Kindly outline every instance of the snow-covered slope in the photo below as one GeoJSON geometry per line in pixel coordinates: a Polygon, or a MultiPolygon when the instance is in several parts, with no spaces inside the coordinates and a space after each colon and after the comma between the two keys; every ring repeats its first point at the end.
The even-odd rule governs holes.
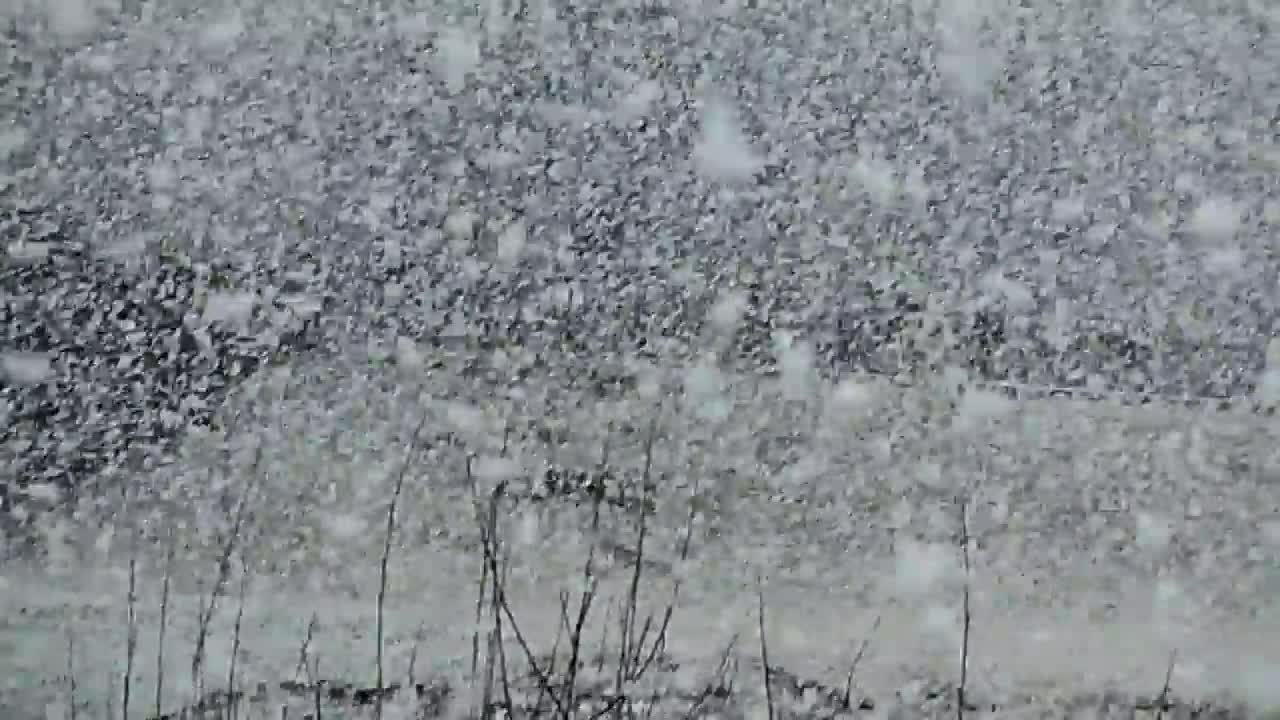
{"type": "MultiPolygon", "coordinates": [[[[764,577],[773,661],[803,677],[837,684],[864,637],[871,643],[859,670],[860,692],[879,703],[907,702],[956,678],[963,579],[959,539],[962,502],[971,539],[971,699],[1013,710],[1116,690],[1131,696],[1157,694],[1176,650],[1173,680],[1179,697],[1273,701],[1280,619],[1275,601],[1280,536],[1273,496],[1272,428],[1252,412],[1111,405],[1099,401],[975,399],[929,406],[946,391],[919,392],[866,378],[798,397],[783,384],[737,377],[698,404],[661,415],[653,474],[661,478],[648,534],[644,607],[661,609],[677,576],[684,584],[669,647],[690,673],[709,672],[732,635],[754,632],[756,578],[764,577]],[[689,560],[679,556],[690,501],[699,502],[689,560]],[[719,443],[716,454],[695,451],[719,443]]],[[[296,368],[288,391],[270,403],[245,403],[235,435],[255,440],[211,473],[208,453],[236,443],[190,441],[183,460],[154,476],[156,498],[172,487],[190,488],[189,506],[211,508],[224,487],[236,498],[254,476],[247,602],[239,668],[244,678],[270,681],[295,677],[299,647],[313,613],[323,630],[314,642],[331,678],[370,682],[383,513],[411,431],[425,408],[437,439],[410,466],[391,571],[387,633],[392,667],[402,674],[415,636],[424,654],[418,663],[456,679],[470,651],[478,554],[463,448],[475,453],[474,477],[485,485],[510,477],[513,497],[545,468],[591,468],[609,435],[611,473],[635,480],[643,466],[642,437],[625,433],[620,419],[643,417],[633,406],[568,399],[556,414],[526,398],[498,400],[451,385],[384,375],[336,376],[333,370],[296,368]],[[564,422],[555,450],[535,438],[557,416],[564,422]]],[[[77,640],[81,698],[107,692],[106,680],[123,662],[126,544],[72,528],[62,556],[35,575],[7,574],[5,642],[18,697],[29,697],[66,667],[68,630],[77,640]],[[86,562],[118,569],[86,573],[86,562]]],[[[610,510],[596,535],[580,502],[525,496],[507,507],[503,522],[513,550],[511,592],[527,636],[552,643],[560,591],[577,589],[588,543],[601,549],[602,597],[625,598],[636,517],[610,510]]],[[[169,690],[177,700],[187,686],[199,591],[208,592],[221,545],[211,538],[225,518],[143,514],[148,520],[142,552],[140,686],[151,682],[166,524],[176,519],[184,563],[172,571],[169,690]]],[[[225,669],[237,600],[233,580],[214,632],[207,667],[225,669]]]]}
{"type": "MultiPolygon", "coordinates": [[[[324,615],[333,673],[368,679],[371,611],[387,498],[420,421],[427,437],[413,453],[394,561],[392,636],[426,624],[432,661],[445,666],[467,653],[477,547],[471,484],[508,483],[517,575],[530,628],[544,626],[592,540],[624,563],[635,517],[611,508],[606,530],[591,535],[580,499],[547,491],[550,477],[636,483],[651,426],[658,447],[648,573],[685,579],[677,650],[696,666],[750,613],[757,574],[766,576],[779,662],[817,676],[835,674],[875,616],[883,617],[863,672],[871,695],[894,694],[912,673],[952,680],[960,536],[972,537],[975,694],[1157,692],[1175,645],[1174,690],[1187,694],[1274,688],[1280,544],[1274,374],[1278,257],[1277,15],[1266,3],[1129,0],[1120,3],[956,1],[776,2],[191,2],[60,0],[4,4],[0,99],[0,482],[3,522],[0,709],[29,712],[65,692],[66,640],[74,637],[81,697],[102,703],[123,659],[121,568],[141,559],[142,656],[153,657],[160,574],[173,547],[173,679],[186,673],[193,607],[233,531],[250,550],[243,676],[280,679],[312,611],[324,615]],[[1034,392],[1051,386],[1090,387],[1092,400],[1034,392]],[[691,502],[697,507],[689,558],[678,552],[691,502]],[[242,497],[253,512],[238,530],[228,518],[242,497]]],[[[234,603],[226,603],[210,656],[221,674],[234,603]]]]}

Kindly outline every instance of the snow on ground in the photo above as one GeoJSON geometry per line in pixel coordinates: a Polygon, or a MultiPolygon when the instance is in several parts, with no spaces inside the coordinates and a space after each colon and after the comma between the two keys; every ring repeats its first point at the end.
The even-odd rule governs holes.
{"type": "MultiPolygon", "coordinates": [[[[973,574],[973,696],[1010,708],[1016,698],[1070,697],[1112,689],[1156,693],[1176,649],[1175,685],[1181,698],[1232,696],[1266,701],[1280,654],[1276,520],[1270,427],[1248,411],[1205,411],[1058,399],[965,401],[954,411],[927,408],[936,431],[908,438],[901,431],[921,425],[921,404],[945,392],[916,393],[881,382],[858,404],[846,402],[808,431],[793,432],[808,412],[800,406],[779,411],[788,386],[727,377],[723,420],[707,422],[704,404],[664,418],[655,471],[661,479],[648,554],[647,607],[660,607],[677,575],[686,582],[673,631],[672,652],[693,667],[710,666],[732,635],[755,628],[754,582],[764,575],[774,660],[799,676],[838,684],[848,660],[879,618],[860,676],[860,690],[883,705],[903,688],[953,679],[958,655],[958,492],[970,497],[973,574]],[[677,555],[688,499],[703,499],[688,562],[677,555]],[[1117,460],[1162,447],[1145,468],[1117,460]],[[1231,474],[1244,461],[1257,461],[1250,484],[1231,474]],[[975,447],[975,463],[960,462],[952,443],[975,447]],[[718,453],[695,453],[692,446],[721,442],[718,453]],[[774,466],[774,474],[747,476],[742,469],[774,466]],[[690,489],[695,472],[708,484],[690,489]]],[[[256,474],[253,568],[241,668],[246,678],[293,678],[307,621],[315,612],[324,631],[314,644],[332,677],[371,682],[371,616],[387,491],[418,413],[431,408],[430,428],[455,431],[479,459],[473,473],[482,484],[517,476],[507,467],[594,466],[609,419],[644,417],[631,406],[569,399],[559,414],[521,397],[486,409],[454,383],[344,375],[331,369],[297,368],[289,381],[298,389],[239,406],[258,409],[234,431],[258,443],[211,475],[206,452],[236,443],[191,441],[186,460],[156,474],[157,486],[242,486],[256,474]],[[568,439],[553,450],[504,422],[564,417],[568,439]],[[482,459],[506,440],[509,460],[482,459]]],[[[477,561],[473,517],[458,450],[439,438],[410,471],[394,564],[388,631],[395,666],[403,671],[412,636],[422,637],[422,664],[455,678],[469,653],[477,561]]],[[[83,573],[84,562],[120,564],[122,544],[98,542],[52,578],[9,575],[4,643],[13,650],[11,676],[30,689],[63,672],[68,628],[75,632],[88,672],[80,692],[105,692],[103,672],[122,657],[122,574],[83,573]]],[[[526,633],[550,643],[559,591],[579,587],[588,526],[583,508],[569,500],[516,501],[506,524],[515,544],[511,586],[526,633]]],[[[215,560],[197,548],[213,519],[188,518],[178,535],[189,565],[174,572],[174,607],[191,607],[215,560]]],[[[596,539],[606,551],[604,596],[624,597],[626,551],[634,542],[634,519],[615,512],[596,539]]],[[[147,667],[153,662],[160,550],[148,549],[142,605],[147,667]]],[[[619,433],[612,438],[610,468],[621,475],[640,471],[640,438],[619,433]]],[[[209,666],[225,668],[234,602],[225,606],[209,666]]],[[[190,647],[194,634],[189,610],[171,621],[171,647],[190,647]]],[[[187,684],[189,655],[182,653],[168,673],[174,694],[187,684]]],[[[158,536],[167,515],[150,519],[146,535],[158,536]]],[[[810,408],[829,386],[795,402],[810,408]]]]}
{"type": "MultiPolygon", "coordinates": [[[[1053,613],[993,606],[980,599],[973,606],[972,693],[978,702],[998,703],[1011,715],[1032,697],[1044,704],[1106,690],[1152,697],[1160,691],[1172,650],[1179,653],[1173,681],[1180,698],[1220,697],[1223,692],[1274,703],[1273,673],[1280,637],[1274,625],[1231,620],[1171,626],[1152,619],[1147,597],[1132,597],[1106,620],[1082,611],[1053,613]]],[[[870,607],[849,590],[825,586],[819,589],[775,581],[766,586],[772,661],[802,677],[840,686],[852,656],[870,635],[869,653],[859,666],[858,695],[891,707],[895,694],[921,684],[937,688],[954,676],[957,664],[954,630],[946,614],[898,603],[870,607]]],[[[87,597],[124,594],[119,579],[80,578],[77,582],[32,583],[21,628],[7,620],[3,641],[22,661],[5,663],[9,683],[26,683],[30,696],[14,699],[14,711],[41,695],[60,708],[66,691],[48,684],[66,671],[66,631],[76,633],[81,700],[105,697],[110,687],[107,671],[123,671],[124,643],[118,601],[85,602],[87,597]]],[[[245,681],[297,678],[298,656],[312,613],[319,619],[311,656],[320,656],[325,676],[371,685],[375,651],[370,624],[373,592],[356,598],[326,597],[257,581],[246,612],[240,665],[245,681]]],[[[414,638],[421,637],[418,678],[437,673],[456,679],[462,676],[470,650],[474,576],[448,570],[450,559],[426,554],[400,563],[387,613],[387,646],[392,678],[403,683],[414,638]]],[[[753,599],[740,594],[698,592],[687,595],[672,625],[671,652],[699,676],[712,672],[718,655],[735,634],[740,634],[745,667],[756,653],[752,632],[756,621],[753,599]]],[[[531,641],[549,649],[558,608],[552,583],[513,583],[512,603],[531,641]]],[[[189,611],[170,619],[169,706],[186,701],[195,624],[189,611]]],[[[153,697],[157,616],[154,589],[145,600],[136,690],[143,699],[153,697]]],[[[234,610],[227,610],[215,625],[207,664],[214,678],[226,673],[234,610]]],[[[604,597],[623,597],[622,581],[605,584],[604,597]]],[[[195,607],[197,597],[174,596],[175,606],[195,607]]],[[[660,610],[665,597],[654,591],[646,599],[660,610]]]]}
{"type": "MultiPolygon", "coordinates": [[[[153,652],[158,575],[173,532],[175,605],[190,608],[209,581],[238,498],[249,492],[245,677],[290,676],[301,630],[315,611],[326,629],[317,639],[335,676],[369,679],[371,596],[389,490],[424,412],[428,438],[411,459],[394,575],[390,636],[404,638],[422,623],[430,663],[455,667],[467,650],[476,543],[465,457],[480,484],[510,483],[516,588],[531,632],[548,628],[556,592],[574,579],[587,543],[608,549],[615,585],[634,529],[621,508],[592,537],[582,506],[545,488],[546,473],[635,485],[651,422],[657,443],[650,590],[684,577],[677,650],[704,662],[751,616],[756,575],[766,576],[775,652],[788,669],[834,678],[878,616],[863,683],[876,698],[954,674],[961,506],[972,542],[976,694],[1157,693],[1173,647],[1178,693],[1262,696],[1279,673],[1280,513],[1273,399],[1277,283],[1276,15],[1262,3],[856,2],[432,3],[128,3],[58,2],[7,5],[0,135],[0,464],[7,547],[0,588],[0,709],[24,718],[61,692],[70,628],[85,697],[104,699],[123,654],[121,569],[130,553],[128,522],[141,524],[143,656],[153,652]],[[690,503],[697,505],[690,558],[676,552],[690,503]],[[1033,392],[1052,385],[1091,390],[1092,400],[1033,392]],[[1157,397],[1141,407],[1108,401],[1143,392],[1157,397]]],[[[210,656],[223,668],[232,613],[224,607],[210,656]]],[[[174,616],[173,646],[190,645],[190,610],[174,616]]]]}

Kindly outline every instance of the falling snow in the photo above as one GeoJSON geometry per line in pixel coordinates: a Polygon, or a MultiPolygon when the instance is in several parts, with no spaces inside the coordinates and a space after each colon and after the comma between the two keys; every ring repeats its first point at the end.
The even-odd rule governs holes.
{"type": "MultiPolygon", "coordinates": [[[[121,696],[129,567],[143,575],[136,608],[147,662],[135,667],[133,716],[151,712],[160,574],[172,574],[174,652],[195,633],[193,615],[219,571],[227,576],[208,649],[210,674],[228,671],[234,596],[245,579],[247,643],[236,660],[243,682],[291,680],[308,618],[317,617],[316,651],[334,678],[368,679],[375,621],[394,674],[418,646],[421,675],[454,673],[470,659],[481,542],[479,494],[503,500],[504,566],[533,643],[549,652],[562,621],[561,593],[600,592],[592,634],[628,594],[659,604],[680,583],[660,689],[636,682],[628,694],[669,700],[697,690],[733,638],[743,638],[730,664],[759,675],[757,602],[766,602],[772,672],[797,686],[793,717],[839,715],[822,688],[842,686],[854,648],[869,642],[855,684],[876,717],[946,717],[971,609],[970,698],[1009,713],[1045,702],[1092,712],[1094,698],[1153,696],[1168,676],[1177,697],[1252,702],[1249,718],[1276,707],[1280,657],[1280,460],[1273,414],[1280,404],[1275,108],[1280,18],[1268,3],[785,2],[594,2],[369,3],[22,0],[2,5],[0,167],[0,715],[70,718],[67,660],[78,666],[79,718],[121,696]],[[632,516],[645,513],[645,550],[639,551],[632,516]],[[378,582],[385,549],[392,582],[378,582]],[[228,536],[247,546],[223,557],[228,536]]],[[[160,698],[167,709],[189,701],[190,657],[181,657],[160,698]]],[[[749,679],[738,715],[773,716],[749,679]]],[[[609,681],[591,662],[581,682],[609,681]]]]}

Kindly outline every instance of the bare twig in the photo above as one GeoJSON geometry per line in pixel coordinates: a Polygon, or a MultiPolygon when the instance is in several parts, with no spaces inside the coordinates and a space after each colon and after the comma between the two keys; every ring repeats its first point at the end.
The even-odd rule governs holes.
{"type": "Polygon", "coordinates": [[[736,632],[722,651],[713,682],[708,682],[699,695],[691,704],[683,716],[683,720],[691,720],[705,703],[708,697],[719,692],[728,692],[732,681],[729,677],[731,661],[739,636],[736,632]]]}
{"type": "MultiPolygon", "coordinates": [[[[648,534],[648,518],[653,486],[652,480],[653,454],[657,438],[659,406],[652,415],[645,443],[644,465],[641,476],[640,513],[638,522],[636,554],[633,563],[631,581],[626,601],[622,609],[622,618],[618,668],[615,678],[615,695],[623,696],[624,683],[638,679],[642,665],[647,668],[647,663],[640,659],[645,650],[645,640],[652,623],[652,616],[646,618],[644,629],[639,637],[634,631],[638,614],[640,580],[643,573],[645,545],[648,534]]],[[[657,643],[655,643],[652,655],[656,655],[657,643]]]]}
{"type": "MultiPolygon", "coordinates": [[[[475,606],[474,622],[472,636],[472,649],[470,675],[473,694],[475,690],[475,682],[477,675],[480,650],[479,640],[480,628],[489,577],[489,566],[487,554],[481,558],[481,572],[475,606]]],[[[487,531],[488,533],[487,520],[481,508],[478,486],[472,470],[472,457],[468,455],[465,461],[465,475],[472,493],[472,498],[475,509],[477,522],[482,538],[482,543],[488,543],[487,531]]]]}
{"type": "MultiPolygon", "coordinates": [[[[545,671],[549,677],[554,677],[558,666],[559,652],[561,640],[570,632],[570,623],[568,615],[568,606],[569,596],[566,590],[559,593],[560,615],[560,620],[557,624],[557,630],[553,640],[551,651],[546,665],[545,671]]],[[[534,705],[534,716],[540,716],[542,712],[543,700],[553,688],[540,685],[539,692],[534,705]]]]}
{"type": "Polygon", "coordinates": [[[571,632],[572,626],[568,609],[570,596],[568,590],[561,590],[559,594],[559,621],[557,631],[556,641],[559,641],[561,634],[567,634],[571,632]]]}
{"type": "Polygon", "coordinates": [[[569,649],[568,665],[566,669],[564,704],[571,714],[576,706],[576,686],[580,662],[582,655],[582,643],[586,621],[592,607],[595,595],[597,579],[595,574],[594,563],[598,540],[602,495],[592,494],[592,514],[591,541],[583,570],[583,588],[574,625],[568,635],[569,649]]]}
{"type": "Polygon", "coordinates": [[[497,636],[498,631],[494,629],[488,633],[488,645],[485,656],[485,671],[480,704],[480,716],[482,720],[487,720],[493,717],[492,706],[493,688],[495,672],[497,636]]]}
{"type": "MultiPolygon", "coordinates": [[[[476,599],[472,637],[472,650],[470,679],[474,701],[480,650],[480,630],[486,598],[490,596],[494,614],[493,627],[486,635],[487,641],[483,682],[479,689],[481,695],[479,699],[481,718],[491,717],[492,695],[496,646],[501,634],[501,613],[498,609],[498,597],[496,589],[501,581],[489,562],[491,553],[496,553],[497,533],[496,502],[502,488],[496,488],[491,505],[484,505],[480,499],[479,486],[473,472],[473,457],[468,454],[465,460],[465,475],[471,494],[482,543],[481,572],[476,599]],[[488,590],[491,581],[494,589],[488,590]]],[[[504,454],[507,440],[504,432],[504,454]]],[[[504,649],[503,669],[505,673],[505,651],[504,649]]]]}
{"type": "Polygon", "coordinates": [[[407,675],[410,689],[416,688],[416,679],[415,675],[416,663],[419,647],[423,637],[424,631],[424,624],[421,622],[414,635],[414,642],[411,649],[407,675]]]}
{"type": "Polygon", "coordinates": [[[628,700],[627,696],[623,695],[614,695],[601,709],[589,716],[588,720],[598,720],[609,714],[620,710],[628,700]]]}
{"type": "Polygon", "coordinates": [[[314,715],[313,716],[314,720],[322,720],[322,684],[319,671],[321,658],[317,656],[310,671],[312,674],[314,715]]]}
{"type": "Polygon", "coordinates": [[[296,683],[304,670],[310,675],[311,670],[309,662],[309,648],[314,636],[318,623],[318,614],[313,612],[307,625],[304,638],[300,648],[298,664],[295,669],[294,680],[296,683]]]}
{"type": "Polygon", "coordinates": [[[583,588],[575,621],[568,634],[569,648],[569,657],[565,683],[565,704],[575,713],[578,704],[576,687],[581,663],[586,620],[593,606],[597,584],[594,563],[600,536],[601,506],[608,488],[604,487],[604,474],[608,465],[614,424],[610,422],[607,427],[600,460],[596,468],[597,478],[601,485],[590,493],[592,502],[591,541],[583,568],[583,588]]]}
{"type": "Polygon", "coordinates": [[[761,580],[757,577],[758,620],[761,656],[763,668],[767,710],[769,720],[774,720],[774,708],[771,671],[769,660],[766,634],[765,613],[765,605],[761,580]]]}
{"type": "Polygon", "coordinates": [[[388,570],[394,532],[397,506],[403,491],[404,481],[417,446],[421,433],[427,422],[427,416],[425,412],[415,429],[395,482],[393,493],[387,514],[386,529],[383,551],[380,564],[379,587],[376,599],[376,684],[375,719],[381,720],[383,713],[384,677],[384,656],[385,602],[388,584],[388,570]]]}
{"type": "Polygon", "coordinates": [[[648,645],[648,639],[653,628],[654,616],[651,614],[647,614],[639,632],[636,638],[631,644],[633,651],[633,655],[629,663],[630,667],[629,674],[632,680],[640,679],[638,673],[641,666],[640,655],[648,645]]]}
{"type": "Polygon", "coordinates": [[[498,567],[497,550],[495,546],[497,527],[497,503],[504,489],[500,486],[492,492],[487,520],[481,515],[481,543],[485,561],[489,567],[489,574],[493,579],[492,592],[496,599],[498,607],[508,623],[527,662],[540,687],[540,692],[549,696],[556,707],[557,716],[563,719],[569,719],[571,710],[554,690],[552,680],[541,665],[524,635],[509,604],[498,567]]]}
{"type": "Polygon", "coordinates": [[[75,641],[74,630],[68,625],[67,632],[67,653],[66,666],[69,695],[69,720],[78,720],[78,705],[76,671],[74,662],[75,650],[75,641]]]}
{"type": "MultiPolygon", "coordinates": [[[[628,619],[627,601],[624,597],[619,603],[621,610],[618,623],[618,651],[616,661],[614,683],[614,696],[621,696],[624,692],[624,685],[629,674],[628,669],[628,653],[627,645],[628,629],[627,625],[628,619]]],[[[618,707],[615,716],[615,720],[622,720],[621,707],[618,707]]]]}
{"type": "Polygon", "coordinates": [[[970,595],[971,567],[969,552],[970,541],[967,512],[968,508],[967,498],[962,498],[960,503],[961,543],[964,574],[962,604],[962,634],[959,682],[957,688],[957,720],[963,720],[965,715],[967,677],[971,621],[971,599],[970,595]]]}
{"type": "Polygon", "coordinates": [[[168,532],[165,566],[162,579],[156,663],[156,684],[153,714],[157,717],[161,717],[165,674],[164,654],[168,617],[169,595],[173,562],[175,551],[174,525],[170,522],[168,532]]]}
{"type": "MultiPolygon", "coordinates": [[[[668,632],[675,608],[679,601],[683,585],[683,571],[676,576],[671,597],[664,609],[662,621],[648,655],[637,674],[643,675],[654,660],[665,652],[668,632]]],[[[682,568],[687,564],[690,552],[694,521],[697,515],[698,507],[697,499],[700,491],[701,473],[695,473],[691,498],[680,548],[679,563],[682,568]]]]}
{"type": "MultiPolygon", "coordinates": [[[[198,652],[193,653],[192,674],[192,701],[197,703],[204,693],[204,676],[202,670],[202,666],[199,660],[203,651],[203,647],[198,647],[198,652]]],[[[202,586],[198,586],[197,607],[198,619],[203,617],[202,610],[206,604],[204,590],[202,586]]]]}
{"type": "Polygon", "coordinates": [[[863,658],[872,638],[880,626],[882,620],[881,616],[877,615],[866,637],[864,637],[851,663],[847,676],[842,701],[844,709],[851,709],[851,697],[854,677],[858,666],[863,658]]]}
{"type": "MultiPolygon", "coordinates": [[[[122,701],[122,715],[125,719],[129,718],[131,699],[132,681],[138,634],[136,605],[137,573],[138,531],[132,522],[128,521],[130,532],[130,555],[128,568],[127,615],[127,626],[125,672],[123,680],[122,701]]],[[[126,514],[131,511],[126,500],[126,514]]]]}
{"type": "Polygon", "coordinates": [[[232,720],[236,719],[239,704],[236,699],[236,669],[241,640],[241,633],[249,575],[248,563],[242,548],[241,553],[241,575],[239,591],[237,613],[234,621],[231,654],[229,662],[227,685],[227,716],[232,720]]]}
{"type": "Polygon", "coordinates": [[[603,673],[607,653],[610,622],[611,615],[614,605],[614,601],[610,600],[606,605],[602,623],[601,624],[601,634],[599,644],[599,650],[596,659],[596,669],[597,673],[603,673]]]}
{"type": "MultiPolygon", "coordinates": [[[[505,491],[505,483],[500,483],[493,491],[487,505],[481,503],[479,487],[472,471],[472,457],[468,456],[466,462],[466,474],[471,493],[481,537],[482,551],[481,576],[476,600],[472,644],[472,677],[473,691],[479,654],[479,631],[487,596],[493,617],[493,625],[489,633],[481,711],[483,716],[488,716],[491,710],[495,668],[503,693],[503,700],[510,714],[513,707],[509,669],[505,648],[504,617],[503,609],[505,594],[503,589],[509,567],[509,550],[501,541],[498,526],[498,504],[505,491]],[[493,586],[486,596],[486,584],[493,586]]],[[[540,688],[539,704],[542,696],[550,688],[540,688]]],[[[504,434],[504,454],[508,436],[504,434]]],[[[545,676],[539,672],[540,681],[545,676]]],[[[508,424],[506,433],[511,432],[508,424]]]]}
{"type": "MultiPolygon", "coordinates": [[[[493,599],[492,611],[494,616],[493,639],[490,649],[491,659],[495,649],[497,654],[497,665],[503,693],[503,698],[509,716],[514,710],[504,641],[502,615],[495,595],[493,599]]],[[[498,550],[503,553],[503,560],[499,569],[500,575],[495,573],[495,584],[500,583],[505,584],[508,577],[509,559],[509,549],[503,544],[498,550]]],[[[493,505],[493,515],[491,515],[491,529],[497,526],[496,501],[493,505]]]]}
{"type": "Polygon", "coordinates": [[[218,573],[206,606],[200,608],[199,613],[196,642],[192,660],[192,680],[198,696],[201,691],[200,674],[207,642],[210,625],[218,600],[222,594],[230,574],[231,559],[243,530],[251,494],[255,491],[263,451],[260,445],[249,472],[249,481],[238,498],[231,529],[224,541],[218,562],[218,573]]]}
{"type": "Polygon", "coordinates": [[[536,657],[519,627],[505,595],[505,591],[499,589],[499,602],[504,616],[510,625],[520,648],[530,666],[531,673],[535,676],[542,692],[549,696],[556,708],[557,715],[562,718],[569,718],[571,714],[570,709],[554,690],[551,679],[537,661],[536,657]]]}
{"type": "Polygon", "coordinates": [[[1172,678],[1176,663],[1178,651],[1175,648],[1171,653],[1162,688],[1156,700],[1156,716],[1157,720],[1163,720],[1170,705],[1170,698],[1172,678]]]}

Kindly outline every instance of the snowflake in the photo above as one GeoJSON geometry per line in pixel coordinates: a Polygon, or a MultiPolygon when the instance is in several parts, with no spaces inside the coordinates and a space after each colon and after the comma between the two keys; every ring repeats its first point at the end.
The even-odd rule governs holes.
{"type": "Polygon", "coordinates": [[[710,179],[731,183],[749,180],[762,167],[762,160],[754,150],[738,125],[731,109],[721,101],[711,101],[703,114],[700,139],[694,149],[694,156],[700,171],[710,179]]]}

